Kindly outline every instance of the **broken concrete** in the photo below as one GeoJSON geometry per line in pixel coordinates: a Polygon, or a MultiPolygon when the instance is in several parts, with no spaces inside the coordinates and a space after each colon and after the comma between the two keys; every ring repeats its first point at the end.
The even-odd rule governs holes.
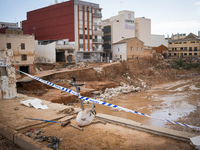
{"type": "MultiPolygon", "coordinates": [[[[0,93],[0,100],[1,98],[6,99],[13,98],[15,97],[17,92],[16,91],[16,77],[15,70],[12,69],[8,67],[4,67],[0,66],[0,80],[1,78],[0,86],[1,88],[0,93]]],[[[7,49],[3,51],[0,51],[0,60],[4,62],[0,62],[2,63],[11,66],[14,64],[14,60],[13,51],[12,49],[7,49]]]]}

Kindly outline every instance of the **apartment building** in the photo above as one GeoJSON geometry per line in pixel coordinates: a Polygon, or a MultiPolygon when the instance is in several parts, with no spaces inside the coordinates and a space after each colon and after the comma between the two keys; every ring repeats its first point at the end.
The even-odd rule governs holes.
{"type": "Polygon", "coordinates": [[[5,49],[12,50],[13,52],[14,60],[12,64],[13,65],[14,65],[16,69],[23,71],[27,73],[34,73],[35,71],[34,61],[35,57],[35,47],[34,42],[35,40],[34,35],[24,35],[22,30],[20,29],[13,28],[9,28],[5,27],[7,28],[1,28],[0,31],[0,50],[7,50],[5,49]]]}
{"type": "Polygon", "coordinates": [[[169,53],[169,57],[185,58],[192,57],[200,57],[200,35],[198,36],[192,33],[190,33],[190,34],[182,38],[175,38],[175,40],[172,39],[174,39],[173,36],[169,42],[169,47],[168,45],[169,53]]]}
{"type": "MultiPolygon", "coordinates": [[[[151,20],[144,17],[140,18],[135,18],[135,14],[134,11],[130,11],[124,10],[125,11],[120,11],[117,16],[110,17],[109,19],[103,20],[103,39],[104,43],[103,44],[104,50],[107,60],[112,60],[114,57],[112,53],[113,51],[113,44],[117,42],[121,41],[124,39],[135,38],[135,37],[143,42],[144,42],[145,47],[150,47],[151,45],[151,20]]],[[[151,47],[149,50],[151,51],[151,47]]],[[[147,53],[149,52],[148,50],[147,53]]]]}
{"type": "Polygon", "coordinates": [[[95,61],[99,62],[101,59],[103,51],[102,44],[102,32],[101,27],[102,25],[101,16],[102,18],[101,9],[98,4],[83,1],[75,0],[71,0],[64,2],[58,3],[42,8],[28,12],[27,13],[27,20],[22,22],[22,27],[25,34],[34,34],[36,40],[40,41],[49,40],[56,40],[54,41],[65,39],[69,39],[69,42],[74,42],[75,44],[76,61],[91,61],[89,62],[95,61]]]}
{"type": "Polygon", "coordinates": [[[146,17],[141,17],[139,18],[135,18],[135,37],[136,37],[142,41],[143,41],[146,46],[152,46],[151,39],[151,19],[145,18],[146,17]]]}
{"type": "Polygon", "coordinates": [[[117,16],[110,17],[109,19],[103,21],[103,41],[104,41],[103,45],[105,54],[104,54],[107,59],[107,63],[110,59],[111,60],[114,58],[112,54],[113,50],[113,44],[124,39],[131,38],[135,37],[135,20],[134,13],[133,11],[129,11],[123,10],[125,11],[120,11],[117,16]]]}

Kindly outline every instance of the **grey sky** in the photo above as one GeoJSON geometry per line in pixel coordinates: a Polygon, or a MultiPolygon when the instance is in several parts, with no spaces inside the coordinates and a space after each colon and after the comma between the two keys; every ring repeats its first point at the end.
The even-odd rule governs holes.
{"type": "MultiPolygon", "coordinates": [[[[184,33],[188,34],[191,32],[197,35],[198,31],[200,31],[200,0],[142,0],[83,0],[89,2],[98,3],[102,9],[102,13],[103,17],[102,19],[106,19],[110,17],[118,14],[118,11],[125,10],[135,11],[135,17],[145,17],[151,19],[152,27],[152,34],[161,34],[168,35],[179,33],[184,33]]],[[[54,0],[0,0],[1,5],[0,8],[0,22],[19,22],[26,19],[26,12],[48,6],[54,3],[54,0]]],[[[56,0],[59,2],[65,1],[67,0],[56,0]]]]}

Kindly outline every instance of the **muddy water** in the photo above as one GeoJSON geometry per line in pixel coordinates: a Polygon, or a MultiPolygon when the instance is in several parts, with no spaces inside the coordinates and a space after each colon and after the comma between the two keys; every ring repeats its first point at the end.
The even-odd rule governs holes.
{"type": "MultiPolygon", "coordinates": [[[[195,110],[197,105],[200,105],[200,78],[196,78],[196,79],[184,81],[180,81],[173,83],[166,84],[152,88],[151,90],[145,91],[138,93],[132,93],[116,97],[111,100],[106,101],[106,102],[127,108],[149,115],[174,121],[183,116],[187,116],[191,112],[195,110]]],[[[96,104],[96,108],[97,113],[102,113],[120,117],[130,119],[139,122],[143,124],[156,126],[165,127],[166,122],[155,119],[153,119],[138,115],[121,111],[114,110],[109,107],[104,106],[96,104]]],[[[92,107],[89,103],[88,105],[83,105],[86,107],[92,107]]],[[[79,103],[77,106],[80,107],[79,103]]]]}

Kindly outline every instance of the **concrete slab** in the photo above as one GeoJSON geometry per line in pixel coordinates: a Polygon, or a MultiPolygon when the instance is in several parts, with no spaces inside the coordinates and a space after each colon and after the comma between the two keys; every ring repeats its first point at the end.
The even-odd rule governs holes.
{"type": "Polygon", "coordinates": [[[144,125],[142,124],[131,120],[118,117],[105,114],[102,114],[100,113],[96,115],[96,118],[98,118],[102,120],[104,120],[111,123],[115,123],[116,124],[121,125],[134,129],[141,131],[142,131],[158,135],[169,137],[175,139],[189,142],[191,138],[197,136],[194,134],[188,133],[174,130],[161,127],[159,127],[144,125]]]}

